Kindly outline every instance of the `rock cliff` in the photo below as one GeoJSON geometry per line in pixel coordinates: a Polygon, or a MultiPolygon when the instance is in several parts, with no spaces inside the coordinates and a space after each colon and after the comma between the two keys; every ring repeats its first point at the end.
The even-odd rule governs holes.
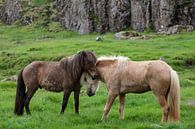
{"type": "MultiPolygon", "coordinates": [[[[109,31],[115,32],[129,28],[139,31],[143,31],[148,28],[150,28],[156,31],[166,30],[168,27],[179,24],[180,25],[193,25],[195,28],[195,0],[54,0],[50,3],[56,11],[56,17],[57,21],[61,23],[65,29],[72,30],[76,31],[82,34],[92,32],[98,32],[103,33],[109,31]]],[[[21,0],[7,0],[3,1],[0,1],[0,20],[7,24],[12,24],[17,20],[22,18],[23,16],[22,12],[23,6],[21,6],[21,0]]]]}

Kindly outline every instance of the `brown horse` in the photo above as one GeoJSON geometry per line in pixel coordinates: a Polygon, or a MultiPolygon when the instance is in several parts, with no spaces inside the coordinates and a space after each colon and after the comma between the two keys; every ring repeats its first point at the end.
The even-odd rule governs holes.
{"type": "MultiPolygon", "coordinates": [[[[120,101],[119,110],[120,116],[123,120],[124,116],[125,93],[141,93],[146,92],[152,90],[154,94],[157,98],[162,108],[163,113],[162,114],[162,121],[167,122],[169,116],[169,120],[174,121],[179,121],[180,115],[180,92],[179,81],[177,73],[167,64],[161,60],[145,61],[131,61],[126,57],[103,57],[99,58],[96,64],[96,67],[100,76],[100,80],[106,83],[108,91],[108,96],[104,111],[102,118],[103,119],[107,118],[111,107],[116,97],[119,96],[119,103],[120,101]],[[167,100],[169,95],[169,106],[167,100]]],[[[98,80],[93,80],[96,81],[98,80]]]]}
{"type": "MultiPolygon", "coordinates": [[[[75,113],[79,113],[79,95],[81,86],[80,81],[82,74],[85,72],[90,75],[92,79],[96,78],[98,75],[95,65],[96,61],[97,61],[96,57],[92,52],[88,51],[82,51],[71,57],[65,58],[59,61],[60,62],[55,62],[37,61],[33,62],[24,68],[19,74],[17,82],[17,86],[15,102],[15,106],[14,113],[17,115],[23,115],[24,106],[28,115],[29,114],[30,114],[29,104],[32,97],[37,90],[39,88],[43,88],[49,91],[59,92],[63,91],[64,93],[62,104],[61,113],[63,113],[67,105],[68,99],[72,91],[74,92],[75,109],[75,113]],[[26,93],[26,89],[27,87],[27,91],[26,93]]],[[[90,90],[89,89],[88,94],[89,96],[93,96],[94,92],[90,90]]]]}

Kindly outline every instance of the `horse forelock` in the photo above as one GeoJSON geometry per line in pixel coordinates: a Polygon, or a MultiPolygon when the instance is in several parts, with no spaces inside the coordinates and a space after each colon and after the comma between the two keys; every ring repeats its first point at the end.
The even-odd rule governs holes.
{"type": "Polygon", "coordinates": [[[86,53],[86,59],[89,61],[91,61],[95,64],[97,60],[97,59],[94,53],[90,51],[85,51],[86,53]]]}

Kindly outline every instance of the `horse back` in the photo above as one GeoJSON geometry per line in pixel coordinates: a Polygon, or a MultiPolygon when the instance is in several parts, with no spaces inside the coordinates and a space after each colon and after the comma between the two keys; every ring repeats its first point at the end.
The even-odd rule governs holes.
{"type": "Polygon", "coordinates": [[[63,74],[58,62],[49,62],[39,61],[35,61],[25,67],[23,72],[23,76],[25,84],[28,87],[32,87],[32,86],[36,87],[36,86],[45,88],[47,90],[58,91],[62,91],[62,82],[63,78],[62,76],[63,74]]]}
{"type": "MultiPolygon", "coordinates": [[[[115,73],[110,76],[116,79],[112,79],[116,84],[120,84],[120,91],[123,92],[129,92],[140,93],[155,89],[159,90],[160,89],[165,85],[165,86],[169,86],[170,80],[170,67],[164,62],[159,60],[156,60],[152,61],[128,61],[128,63],[123,64],[116,66],[119,68],[116,68],[115,73]]],[[[169,88],[167,87],[168,88],[163,88],[165,89],[169,88]]]]}

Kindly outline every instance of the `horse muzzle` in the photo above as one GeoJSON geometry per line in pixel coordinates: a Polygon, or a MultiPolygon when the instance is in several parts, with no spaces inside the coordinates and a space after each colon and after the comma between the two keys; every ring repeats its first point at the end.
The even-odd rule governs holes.
{"type": "Polygon", "coordinates": [[[94,75],[92,78],[92,80],[99,79],[100,79],[100,76],[98,75],[94,75]]]}
{"type": "Polygon", "coordinates": [[[89,92],[87,93],[89,97],[94,96],[96,94],[94,93],[90,90],[91,91],[87,91],[89,92]]]}

